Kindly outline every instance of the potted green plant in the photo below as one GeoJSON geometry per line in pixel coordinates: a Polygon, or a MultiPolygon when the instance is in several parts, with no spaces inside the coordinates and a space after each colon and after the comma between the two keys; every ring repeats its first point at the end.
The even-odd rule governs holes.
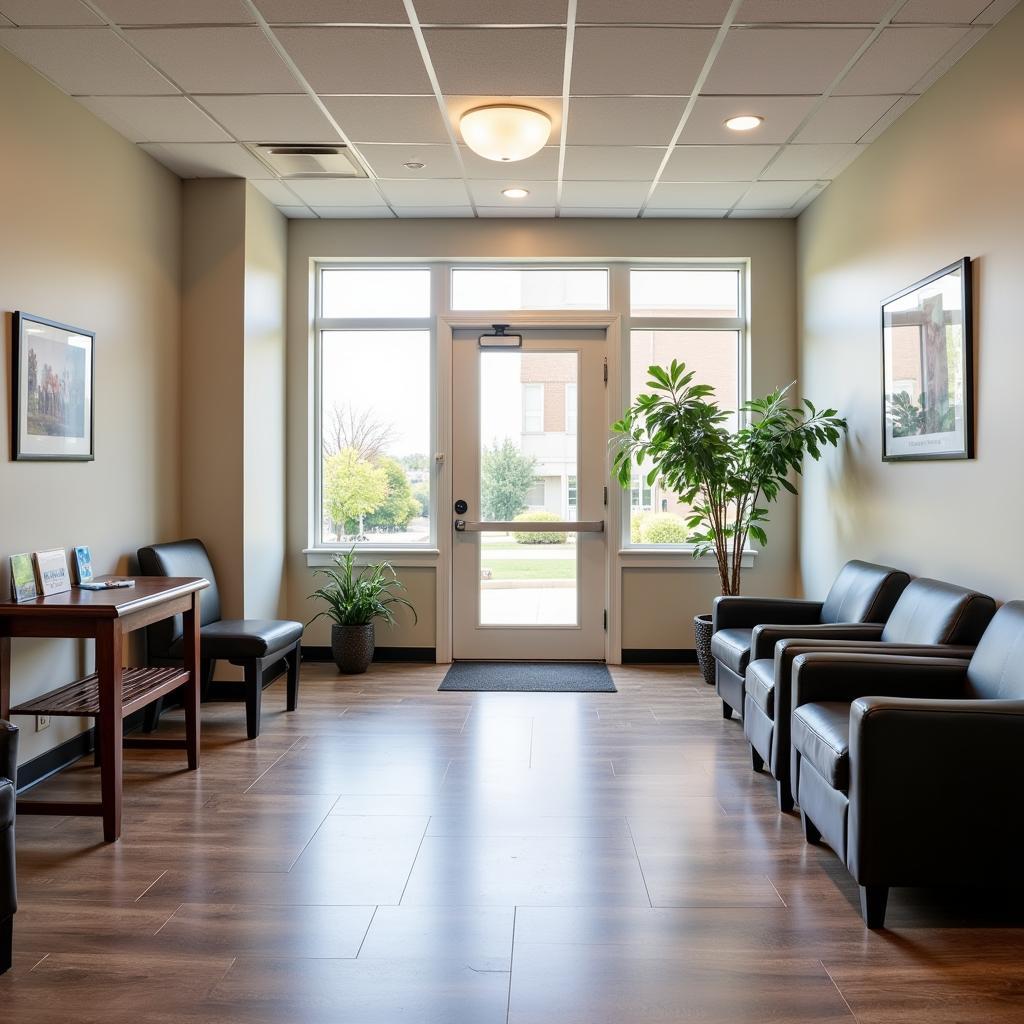
{"type": "MultiPolygon", "coordinates": [[[[726,427],[731,413],[718,405],[712,386],[694,383],[695,374],[675,359],[669,367],[649,366],[646,392],[638,396],[622,419],[612,425],[613,473],[623,488],[630,488],[635,466],[645,472],[648,486],[657,480],[690,510],[686,520],[694,559],[713,554],[723,596],[740,594],[743,554],[749,536],[765,546],[768,506],[783,489],[795,495],[797,490],[789,476],[801,473],[805,454],[818,461],[823,446],[837,446],[848,425],[833,409],[817,410],[810,400],[792,406],[788,400],[793,384],[742,405],[736,431],[726,427]]],[[[706,681],[713,683],[714,664],[710,654],[711,614],[695,616],[696,651],[706,681]]]]}
{"type": "Polygon", "coordinates": [[[355,568],[356,555],[354,547],[347,552],[334,556],[334,566],[314,569],[314,575],[327,577],[329,581],[309,595],[310,599],[322,599],[328,606],[313,617],[309,624],[324,616],[332,620],[331,645],[333,657],[340,673],[355,674],[365,672],[372,661],[375,648],[375,619],[382,618],[390,624],[395,622],[392,607],[397,604],[407,607],[418,622],[415,607],[399,593],[406,589],[390,564],[386,562],[355,568]]]}

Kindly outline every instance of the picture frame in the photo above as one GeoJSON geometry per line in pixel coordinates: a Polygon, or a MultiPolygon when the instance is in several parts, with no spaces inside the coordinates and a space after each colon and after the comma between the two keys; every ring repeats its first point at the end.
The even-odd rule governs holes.
{"type": "Polygon", "coordinates": [[[94,576],[91,552],[89,546],[75,546],[72,550],[71,558],[74,570],[75,582],[79,585],[92,582],[94,576]]]}
{"type": "Polygon", "coordinates": [[[63,548],[35,551],[33,555],[36,571],[36,580],[39,594],[44,597],[69,592],[72,588],[71,578],[66,553],[63,548]]]}
{"type": "Polygon", "coordinates": [[[22,603],[33,600],[39,596],[33,559],[29,552],[10,556],[11,599],[16,603],[22,603]]]}
{"type": "Polygon", "coordinates": [[[12,436],[12,458],[18,461],[94,461],[94,332],[16,310],[13,315],[12,436]]]}
{"type": "Polygon", "coordinates": [[[971,261],[967,256],[885,299],[881,305],[882,363],[882,459],[886,462],[972,459],[974,455],[974,388],[973,307],[971,261]]]}

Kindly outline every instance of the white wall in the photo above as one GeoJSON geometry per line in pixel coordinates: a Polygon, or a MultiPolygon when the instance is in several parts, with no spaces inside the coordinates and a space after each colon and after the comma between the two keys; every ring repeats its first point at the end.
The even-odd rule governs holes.
{"type": "Polygon", "coordinates": [[[810,594],[821,594],[841,563],[852,556],[874,559],[974,587],[1004,599],[1024,595],[1024,532],[1020,529],[1024,486],[1018,409],[1024,372],[1020,294],[1024,264],[1024,6],[1009,15],[863,154],[800,218],[798,261],[801,309],[800,377],[809,395],[826,397],[850,418],[851,438],[846,451],[807,471],[800,517],[800,553],[804,585],[810,594]],[[881,463],[880,300],[963,256],[974,259],[977,432],[975,460],[958,462],[881,463]]]}
{"type": "MultiPolygon", "coordinates": [[[[308,545],[308,497],[311,484],[311,267],[315,259],[623,259],[636,258],[749,259],[752,317],[750,370],[753,392],[762,393],[793,379],[796,373],[795,228],[792,220],[705,221],[518,220],[325,221],[296,220],[289,222],[288,323],[288,614],[295,618],[308,617],[311,607],[305,598],[313,587],[302,549],[308,545]]],[[[715,572],[687,567],[683,569],[625,570],[623,586],[623,647],[693,648],[691,616],[708,610],[719,589],[715,572]]],[[[746,591],[752,593],[792,593],[796,580],[796,503],[787,497],[774,510],[769,546],[746,575],[746,591]]],[[[395,630],[382,630],[377,643],[392,646],[434,646],[434,570],[419,568],[403,572],[421,616],[417,627],[404,615],[395,630]]],[[[307,632],[306,644],[328,644],[328,624],[322,621],[307,632]]],[[[830,401],[831,389],[818,389],[822,402],[830,401]]],[[[441,524],[447,524],[447,510],[440,509],[441,524]]]]}
{"type": "MultiPolygon", "coordinates": [[[[8,593],[8,554],[49,547],[89,544],[97,572],[126,572],[138,546],[175,536],[180,522],[179,328],[181,185],[175,176],[9,54],[0,50],[0,140],[0,195],[5,196],[0,251],[0,308],[3,312],[4,350],[0,365],[0,392],[5,396],[0,425],[0,589],[8,593]],[[11,312],[19,309],[95,331],[95,461],[87,463],[9,462],[11,312]]],[[[92,651],[79,641],[12,641],[15,703],[68,682],[91,668],[92,651]]],[[[32,719],[20,718],[22,763],[81,731],[91,723],[55,718],[47,732],[34,733],[32,719]]]]}

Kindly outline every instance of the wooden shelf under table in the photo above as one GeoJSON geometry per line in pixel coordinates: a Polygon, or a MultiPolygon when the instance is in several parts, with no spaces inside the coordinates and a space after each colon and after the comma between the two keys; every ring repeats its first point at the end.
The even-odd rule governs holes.
{"type": "MultiPolygon", "coordinates": [[[[98,673],[93,673],[81,679],[11,708],[11,715],[47,715],[53,717],[100,717],[100,695],[98,673]]],[[[189,681],[189,672],[181,667],[159,668],[124,668],[122,678],[122,717],[126,717],[189,681]]]]}

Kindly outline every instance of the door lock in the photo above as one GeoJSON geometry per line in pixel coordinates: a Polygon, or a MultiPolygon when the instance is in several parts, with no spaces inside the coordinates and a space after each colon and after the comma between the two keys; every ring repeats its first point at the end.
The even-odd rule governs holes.
{"type": "Polygon", "coordinates": [[[454,511],[459,515],[464,515],[468,510],[468,503],[463,499],[457,499],[454,504],[454,511]]]}
{"type": "Polygon", "coordinates": [[[463,519],[456,519],[454,522],[454,529],[458,532],[464,532],[466,529],[466,521],[463,519]]]}

